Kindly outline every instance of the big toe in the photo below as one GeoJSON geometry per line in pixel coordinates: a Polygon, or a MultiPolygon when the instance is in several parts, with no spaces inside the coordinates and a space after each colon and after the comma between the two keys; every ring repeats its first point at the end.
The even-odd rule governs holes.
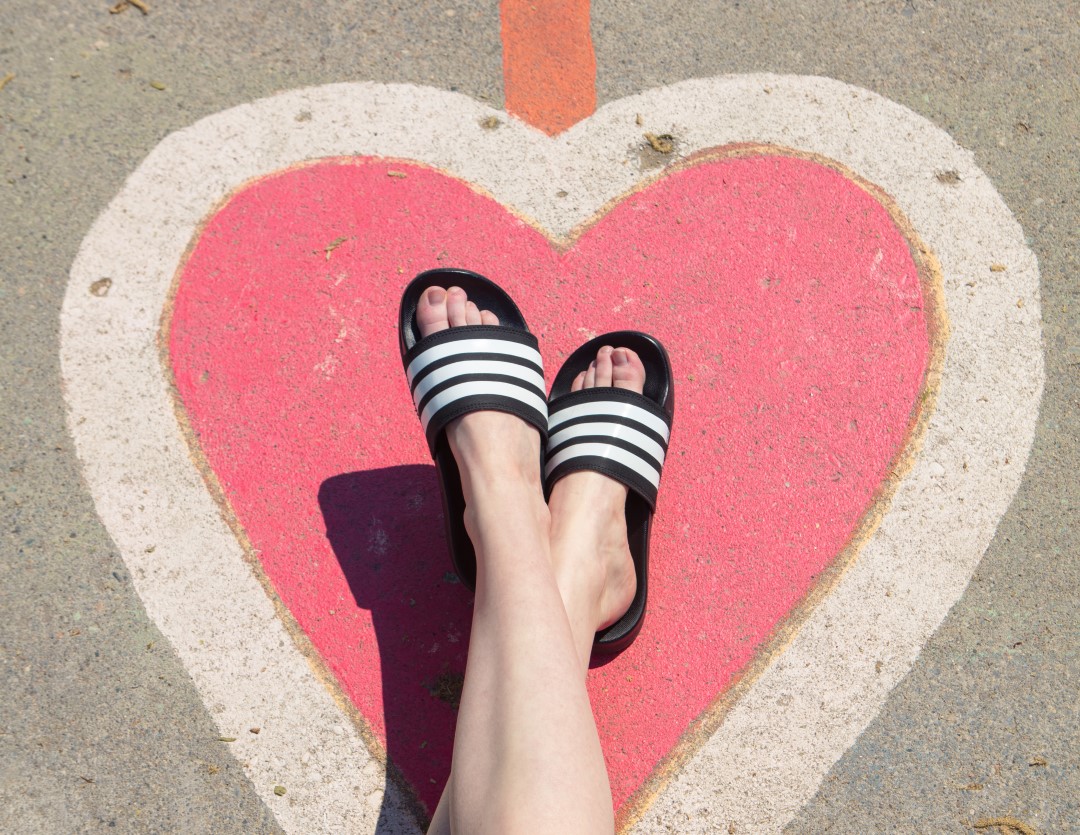
{"type": "Polygon", "coordinates": [[[616,348],[611,355],[612,379],[611,386],[631,390],[642,394],[645,380],[645,368],[640,358],[635,352],[628,348],[616,348]]]}
{"type": "Polygon", "coordinates": [[[422,338],[450,327],[450,322],[447,307],[447,291],[441,287],[429,287],[421,296],[416,313],[416,319],[422,338]]]}

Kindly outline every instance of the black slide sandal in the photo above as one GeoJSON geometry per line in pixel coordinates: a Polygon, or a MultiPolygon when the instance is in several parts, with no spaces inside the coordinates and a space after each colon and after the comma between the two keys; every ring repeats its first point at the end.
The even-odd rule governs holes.
{"type": "Polygon", "coordinates": [[[399,315],[399,347],[409,386],[435,463],[443,499],[448,544],[454,569],[463,584],[475,591],[477,558],[464,524],[465,503],[457,464],[446,440],[445,428],[451,421],[473,411],[492,410],[513,414],[540,430],[542,441],[547,437],[547,409],[542,364],[536,337],[528,331],[524,318],[508,294],[491,281],[474,272],[457,269],[435,269],[421,273],[404,290],[399,315]],[[422,339],[415,314],[422,294],[431,287],[460,287],[481,310],[489,310],[498,317],[500,324],[450,327],[422,339]]]}
{"type": "Polygon", "coordinates": [[[632,605],[618,621],[596,634],[593,649],[596,654],[614,654],[628,648],[641,629],[646,608],[650,533],[663,461],[667,451],[674,412],[673,374],[667,353],[657,339],[639,332],[623,331],[597,336],[573,352],[558,372],[549,397],[549,431],[544,489],[548,497],[556,481],[570,473],[583,470],[599,471],[629,487],[625,512],[630,552],[634,561],[638,587],[632,605]],[[644,394],[613,387],[598,387],[571,393],[572,380],[596,358],[598,350],[605,345],[636,351],[645,368],[644,394]]]}

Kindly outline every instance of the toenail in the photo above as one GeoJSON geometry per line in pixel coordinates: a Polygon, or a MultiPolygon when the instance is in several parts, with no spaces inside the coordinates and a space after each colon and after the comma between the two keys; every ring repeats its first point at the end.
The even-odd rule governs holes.
{"type": "Polygon", "coordinates": [[[614,349],[610,346],[602,346],[599,352],[600,355],[604,355],[611,354],[614,349]]]}
{"type": "Polygon", "coordinates": [[[434,287],[428,290],[428,304],[437,305],[443,302],[446,297],[446,292],[440,287],[434,287]]]}
{"type": "Polygon", "coordinates": [[[619,349],[614,351],[613,350],[612,359],[613,364],[621,366],[629,363],[629,359],[626,353],[623,349],[619,349]]]}

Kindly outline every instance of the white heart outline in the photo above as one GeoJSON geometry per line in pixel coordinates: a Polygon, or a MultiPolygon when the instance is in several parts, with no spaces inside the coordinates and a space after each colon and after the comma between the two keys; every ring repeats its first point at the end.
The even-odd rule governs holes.
{"type": "Polygon", "coordinates": [[[865,90],[825,78],[758,74],[691,80],[613,102],[554,139],[463,95],[408,85],[349,83],[290,91],[215,114],[165,138],[140,165],[89,231],[75,260],[61,314],[61,363],[70,428],[97,511],[122,554],[149,615],[173,645],[223,733],[261,723],[266,730],[232,745],[257,791],[289,833],[374,831],[383,808],[382,832],[417,832],[396,791],[383,798],[384,770],[287,633],[188,453],[159,358],[158,329],[176,270],[201,224],[226,196],[249,180],[313,158],[360,155],[416,160],[472,183],[558,239],[649,177],[627,159],[642,138],[636,115],[679,136],[681,154],[746,142],[784,146],[836,160],[889,194],[939,261],[951,330],[935,407],[919,455],[901,480],[880,524],[825,599],[811,610],[790,642],[745,690],[713,734],[684,762],[634,826],[635,831],[714,831],[717,821],[735,821],[740,832],[778,832],[812,795],[827,771],[865,728],[963,591],[1019,485],[1032,440],[1044,381],[1037,264],[1016,221],[970,154],[918,114],[865,90]],[[87,292],[103,276],[113,280],[106,296],[87,292]],[[943,184],[936,174],[955,171],[960,181],[943,184]],[[496,131],[480,126],[491,115],[502,122],[496,131]],[[301,787],[277,798],[273,785],[301,787]]]}

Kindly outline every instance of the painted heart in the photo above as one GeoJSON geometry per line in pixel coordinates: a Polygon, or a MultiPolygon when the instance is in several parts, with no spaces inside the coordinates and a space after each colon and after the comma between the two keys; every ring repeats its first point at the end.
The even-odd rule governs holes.
{"type": "Polygon", "coordinates": [[[619,806],[637,791],[692,724],[729,688],[847,546],[883,489],[913,427],[931,354],[928,303],[912,248],[888,212],[865,188],[817,161],[764,152],[704,159],[628,196],[563,247],[554,244],[526,222],[452,177],[419,165],[365,158],[328,161],[272,175],[242,189],[208,221],[178,279],[168,346],[181,402],[207,461],[277,594],[430,810],[449,771],[456,689],[464,670],[470,614],[468,593],[454,584],[443,538],[438,487],[401,377],[394,324],[401,289],[417,271],[441,264],[468,267],[497,278],[520,303],[542,344],[550,380],[561,358],[593,333],[633,326],[658,335],[671,351],[678,379],[678,423],[655,536],[651,606],[645,632],[627,653],[591,674],[589,684],[619,806]]]}
{"type": "Polygon", "coordinates": [[[826,79],[758,75],[690,81],[613,103],[552,139],[460,95],[406,86],[348,84],[294,91],[217,114],[166,138],[137,170],[82,243],[64,302],[61,355],[70,425],[98,511],[124,557],[147,610],[178,654],[253,784],[287,832],[415,830],[379,753],[384,750],[430,806],[445,774],[468,625],[468,597],[449,575],[435,484],[396,358],[394,322],[398,292],[412,273],[439,264],[466,266],[496,277],[520,302],[543,346],[550,379],[561,357],[593,332],[630,325],[657,333],[671,349],[678,378],[678,420],[655,533],[650,615],[630,651],[591,673],[590,684],[623,824],[647,831],[709,831],[720,813],[748,831],[779,831],[875,714],[965,586],[1021,478],[1042,388],[1037,268],[1019,227],[967,152],[918,115],[867,92],[826,79]],[[675,133],[682,162],[658,175],[642,147],[640,119],[675,133]]]}

